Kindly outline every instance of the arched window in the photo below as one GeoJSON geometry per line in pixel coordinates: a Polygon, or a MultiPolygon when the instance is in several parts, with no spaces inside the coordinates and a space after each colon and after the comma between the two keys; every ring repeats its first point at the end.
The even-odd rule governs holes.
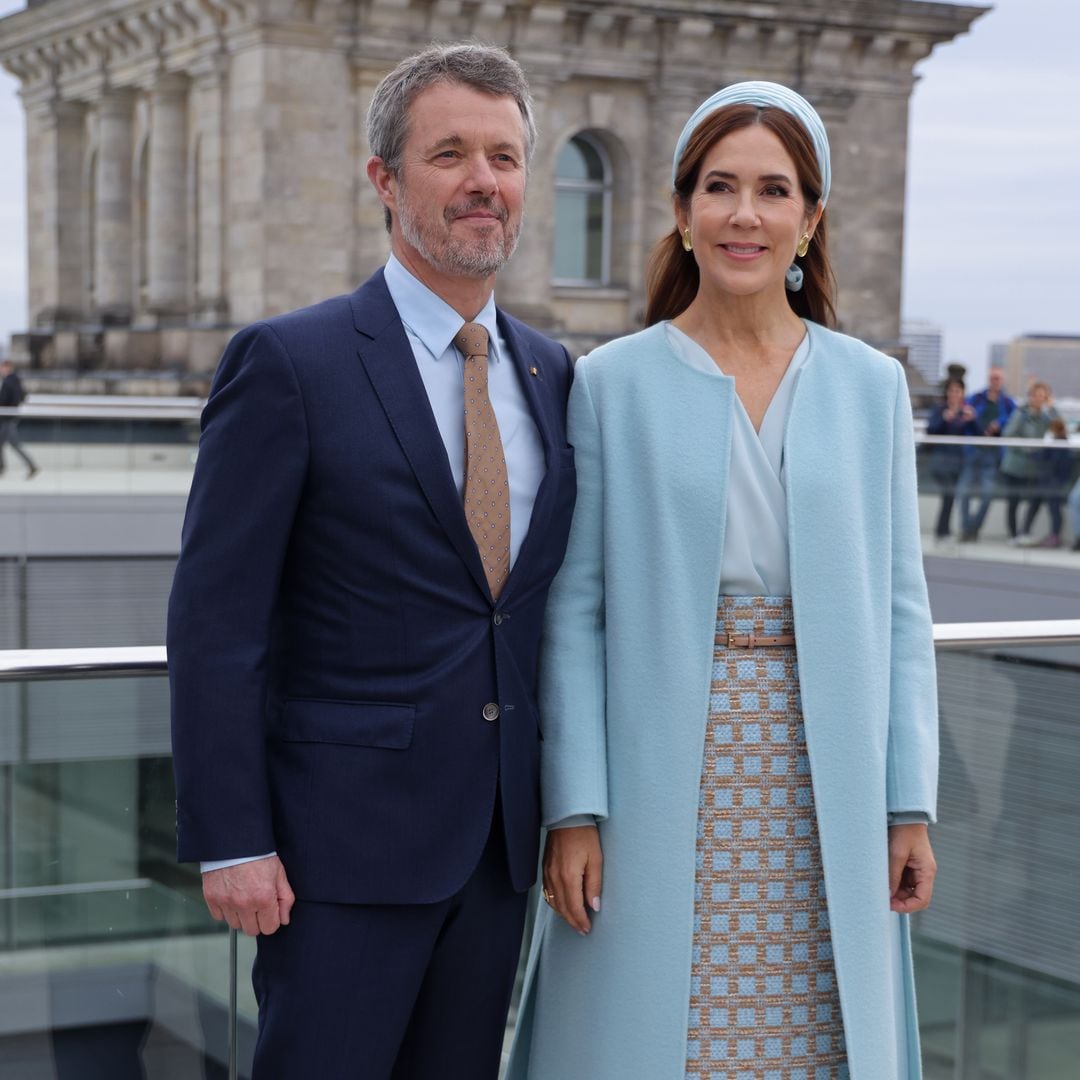
{"type": "Polygon", "coordinates": [[[566,143],[558,156],[555,173],[554,278],[557,283],[569,284],[604,285],[609,281],[610,267],[611,198],[612,174],[608,156],[600,143],[585,133],[579,133],[566,143]]]}

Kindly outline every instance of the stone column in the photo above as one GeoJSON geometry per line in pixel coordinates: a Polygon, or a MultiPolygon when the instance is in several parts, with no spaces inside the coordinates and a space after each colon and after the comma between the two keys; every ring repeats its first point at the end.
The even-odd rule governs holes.
{"type": "Polygon", "coordinates": [[[148,273],[146,304],[150,313],[159,316],[177,315],[186,311],[188,306],[187,268],[187,104],[188,82],[183,76],[162,75],[155,83],[150,92],[149,181],[147,225],[147,257],[148,273]]]}
{"type": "Polygon", "coordinates": [[[215,325],[225,320],[228,314],[228,305],[225,288],[224,208],[226,204],[225,185],[226,109],[224,71],[215,64],[212,69],[200,73],[196,85],[198,97],[198,167],[194,179],[196,204],[194,225],[196,250],[192,264],[195,287],[196,314],[200,323],[215,325]]]}
{"type": "Polygon", "coordinates": [[[29,250],[30,254],[28,292],[30,324],[36,326],[51,326],[75,323],[80,320],[84,277],[85,233],[81,186],[85,135],[85,110],[81,103],[52,99],[27,105],[27,151],[28,173],[27,196],[29,250]]]}
{"type": "Polygon", "coordinates": [[[133,93],[128,90],[114,90],[105,95],[99,105],[95,221],[95,292],[99,317],[105,324],[121,324],[130,322],[133,309],[134,289],[132,260],[133,248],[132,158],[133,154],[133,93]]]}

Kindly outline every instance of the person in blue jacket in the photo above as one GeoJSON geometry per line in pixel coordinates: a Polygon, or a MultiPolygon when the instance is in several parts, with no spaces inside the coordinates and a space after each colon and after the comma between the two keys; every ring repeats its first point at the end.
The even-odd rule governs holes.
{"type": "Polygon", "coordinates": [[[678,140],[673,166],[675,228],[657,246],[647,277],[647,329],[604,345],[578,361],[569,404],[568,437],[575,450],[578,495],[565,562],[552,587],[541,650],[542,816],[548,830],[540,905],[508,1080],[674,1080],[737,1076],[914,1080],[921,1075],[907,916],[929,904],[936,869],[926,827],[935,814],[937,705],[932,628],[922,563],[911,407],[900,363],[827,327],[834,322],[825,215],[830,183],[828,140],[821,119],[805,99],[781,85],[754,82],[728,86],[699,106],[678,140]]]}
{"type": "MultiPolygon", "coordinates": [[[[999,472],[1002,451],[997,446],[985,445],[968,447],[959,483],[961,522],[961,541],[976,541],[983,525],[993,497],[1002,493],[999,472]],[[972,508],[977,497],[978,507],[972,508]]],[[[1017,404],[1005,390],[1005,375],[1001,367],[993,367],[989,370],[987,387],[971,396],[968,402],[975,411],[979,435],[988,438],[1000,437],[1017,404]]]]}
{"type": "MultiPolygon", "coordinates": [[[[945,382],[943,401],[934,406],[926,427],[927,435],[956,436],[973,436],[979,434],[976,411],[965,399],[965,384],[961,378],[952,376],[945,382]]],[[[950,524],[957,486],[964,462],[966,448],[962,445],[930,444],[930,472],[941,493],[941,502],[935,528],[935,537],[940,540],[950,536],[950,524]]]]}

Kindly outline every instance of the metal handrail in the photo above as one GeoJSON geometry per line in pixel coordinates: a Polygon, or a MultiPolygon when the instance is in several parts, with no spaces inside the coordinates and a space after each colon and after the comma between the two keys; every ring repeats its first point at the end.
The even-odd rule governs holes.
{"type": "Polygon", "coordinates": [[[931,435],[915,432],[916,445],[982,446],[1005,447],[1032,447],[1042,449],[1055,449],[1066,450],[1074,448],[1080,449],[1080,434],[1073,434],[1064,439],[1026,438],[1011,436],[973,436],[931,435]]]}
{"type": "Polygon", "coordinates": [[[12,417],[28,420],[114,420],[118,419],[163,422],[198,421],[202,412],[202,405],[132,406],[104,403],[96,405],[28,402],[17,407],[0,407],[0,419],[12,417]]]}
{"type": "MultiPolygon", "coordinates": [[[[166,650],[163,646],[28,650],[0,650],[0,682],[8,681],[127,677],[168,673],[166,650]]],[[[1080,619],[933,624],[934,648],[947,651],[994,646],[1053,645],[1080,645],[1080,619]]]]}
{"type": "Polygon", "coordinates": [[[146,646],[142,647],[110,647],[26,650],[0,650],[0,681],[124,677],[143,675],[163,674],[168,671],[165,646],[146,646]]]}
{"type": "Polygon", "coordinates": [[[1080,644],[1080,619],[1074,620],[1045,620],[934,624],[934,644],[937,650],[957,650],[998,645],[1003,646],[1030,645],[1063,645],[1080,644]]]}

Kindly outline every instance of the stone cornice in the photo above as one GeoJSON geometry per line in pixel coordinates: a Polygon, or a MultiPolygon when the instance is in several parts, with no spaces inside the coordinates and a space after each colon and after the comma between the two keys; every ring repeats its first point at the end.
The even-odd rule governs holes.
{"type": "Polygon", "coordinates": [[[269,43],[328,48],[348,53],[356,69],[386,68],[388,61],[431,40],[477,36],[506,43],[535,77],[556,83],[572,77],[645,81],[661,86],[711,84],[728,73],[752,73],[825,88],[838,78],[844,85],[895,92],[910,91],[914,65],[940,43],[966,31],[987,8],[910,0],[806,0],[797,6],[777,0],[623,0],[615,3],[587,0],[518,2],[497,0],[94,0],[54,0],[0,20],[0,63],[21,80],[25,99],[56,97],[93,99],[107,86],[146,85],[157,71],[188,69],[204,55],[269,43]]]}

